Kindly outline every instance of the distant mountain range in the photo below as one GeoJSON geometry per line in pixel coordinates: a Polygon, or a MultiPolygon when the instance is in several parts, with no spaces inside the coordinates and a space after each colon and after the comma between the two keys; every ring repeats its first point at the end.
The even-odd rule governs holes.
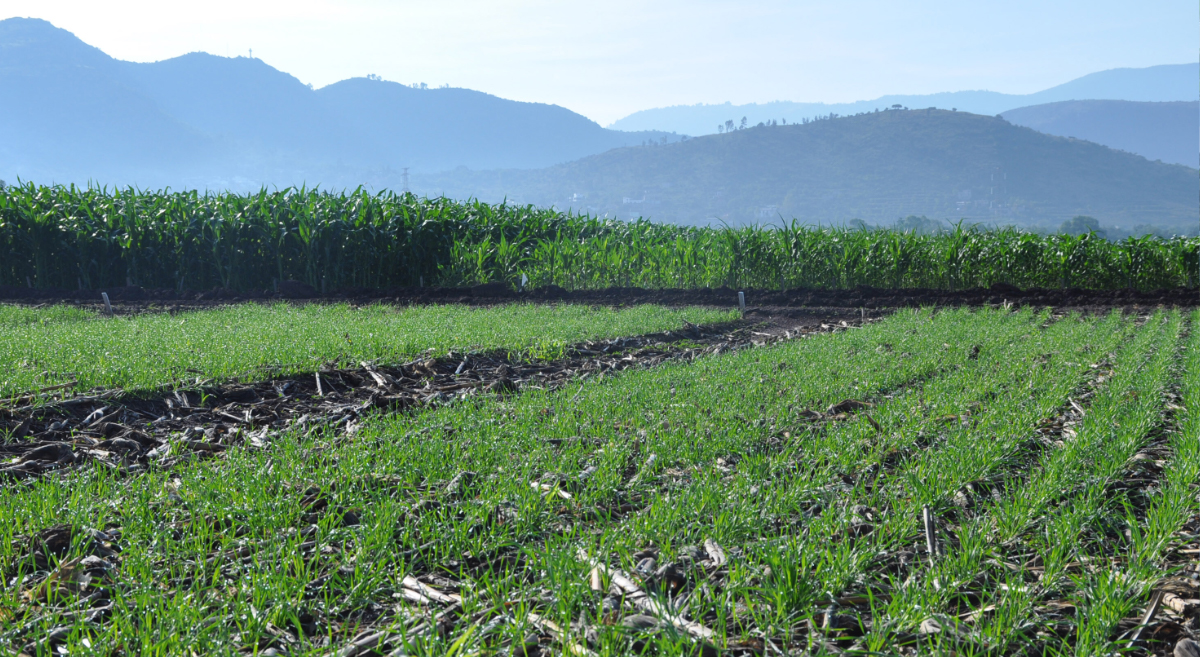
{"type": "Polygon", "coordinates": [[[155,63],[121,62],[41,19],[0,20],[0,180],[246,191],[292,185],[401,189],[409,167],[413,191],[552,205],[623,217],[641,216],[688,223],[800,220],[833,223],[856,219],[883,224],[905,215],[1051,226],[1074,214],[1090,214],[1107,223],[1197,227],[1197,170],[1164,163],[1199,164],[1198,64],[1103,71],[1036,94],[1018,96],[976,91],[920,96],[894,96],[845,105],[783,103],[678,107],[638,112],[608,129],[559,106],[511,101],[472,90],[416,88],[372,78],[353,78],[316,90],[256,59],[194,53],[155,63]],[[704,134],[747,115],[748,129],[690,139],[681,133],[704,134]],[[911,107],[946,106],[960,111],[875,110],[896,105],[911,107]],[[816,116],[858,115],[807,122],[816,116]]]}
{"type": "Polygon", "coordinates": [[[665,130],[691,135],[713,134],[719,132],[717,126],[730,120],[739,125],[743,116],[751,126],[771,120],[794,123],[831,114],[849,115],[897,106],[915,109],[935,107],[988,115],[995,115],[1021,107],[1070,100],[1110,99],[1149,102],[1200,101],[1200,62],[1135,69],[1125,68],[1097,72],[1033,94],[1017,95],[986,91],[964,91],[917,95],[890,95],[870,100],[836,104],[778,101],[759,104],[734,105],[730,103],[712,105],[704,104],[649,109],[636,112],[611,124],[610,128],[622,130],[665,130]]]}
{"type": "Polygon", "coordinates": [[[43,20],[16,18],[0,21],[0,86],[5,92],[0,107],[0,179],[121,184],[258,188],[261,184],[401,185],[400,168],[434,171],[456,168],[543,167],[626,145],[676,140],[680,137],[656,131],[632,133],[606,129],[583,116],[557,106],[506,100],[472,90],[416,88],[375,79],[353,78],[316,90],[256,59],[194,53],[152,64],[119,61],[43,20]]]}
{"type": "Polygon", "coordinates": [[[548,205],[623,218],[644,217],[687,224],[800,221],[808,223],[845,224],[855,219],[874,224],[890,224],[909,214],[933,218],[1052,229],[1075,215],[1092,215],[1107,227],[1147,224],[1193,234],[1200,222],[1200,178],[1196,169],[1157,162],[1078,139],[1050,136],[996,117],[949,110],[892,110],[807,123],[754,127],[662,146],[623,148],[537,171],[450,172],[417,177],[415,186],[423,193],[548,205]]]}
{"type": "Polygon", "coordinates": [[[1057,102],[1005,111],[1001,116],[1014,124],[1029,127],[1048,134],[1083,139],[1140,155],[1148,159],[1200,168],[1200,101],[1182,102],[1140,102],[1113,100],[1081,100],[1057,102]]]}

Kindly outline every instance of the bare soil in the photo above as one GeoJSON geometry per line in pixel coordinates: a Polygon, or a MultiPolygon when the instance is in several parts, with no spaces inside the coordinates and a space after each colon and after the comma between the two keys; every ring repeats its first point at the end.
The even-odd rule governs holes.
{"type": "MultiPolygon", "coordinates": [[[[282,292],[217,290],[202,292],[150,289],[135,286],[105,289],[117,312],[136,312],[152,309],[195,309],[248,301],[298,300],[341,302],[410,304],[449,303],[483,306],[515,302],[563,302],[618,306],[652,303],[673,306],[699,305],[721,307],[738,307],[738,290],[730,288],[680,289],[615,288],[569,291],[553,285],[518,293],[498,283],[465,288],[341,289],[324,296],[305,284],[289,281],[279,285],[282,292]]],[[[1004,305],[1090,309],[1097,308],[1197,307],[1200,303],[1200,288],[1177,288],[1147,291],[1131,290],[1026,289],[1000,284],[991,287],[961,290],[859,288],[832,290],[803,288],[784,290],[743,289],[749,308],[776,309],[856,309],[879,310],[903,307],[1004,305]]],[[[28,304],[61,303],[101,304],[101,290],[61,290],[0,286],[0,301],[28,304]]]]}

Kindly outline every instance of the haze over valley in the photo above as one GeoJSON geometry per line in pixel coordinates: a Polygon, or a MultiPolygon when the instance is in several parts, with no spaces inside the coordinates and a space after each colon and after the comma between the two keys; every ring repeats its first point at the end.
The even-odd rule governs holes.
{"type": "Polygon", "coordinates": [[[252,190],[264,185],[401,186],[401,170],[434,171],[456,168],[543,167],[621,146],[679,138],[665,133],[611,131],[572,111],[552,105],[511,101],[468,89],[415,87],[366,77],[348,79],[316,90],[257,59],[194,53],[163,61],[143,64],[116,60],[41,19],[0,20],[0,82],[11,101],[0,104],[0,178],[38,181],[252,190]]]}
{"type": "Polygon", "coordinates": [[[694,135],[718,133],[718,125],[732,119],[736,123],[744,116],[750,125],[770,120],[787,120],[790,124],[831,114],[847,115],[894,107],[952,109],[986,115],[995,115],[1025,107],[1065,101],[1106,99],[1145,102],[1200,101],[1200,63],[1155,66],[1141,69],[1122,68],[1096,72],[1035,93],[1022,95],[979,90],[921,94],[895,94],[849,103],[800,102],[782,101],[736,105],[731,103],[665,107],[641,110],[614,122],[608,127],[621,130],[664,129],[694,135]]]}
{"type": "Polygon", "coordinates": [[[474,195],[489,201],[510,200],[630,219],[646,215],[682,224],[805,222],[838,225],[852,220],[887,225],[907,215],[1048,230],[1079,214],[1101,218],[1116,233],[1154,224],[1182,234],[1195,227],[1200,184],[1195,168],[1153,161],[1083,140],[1052,136],[993,117],[942,110],[888,110],[800,124],[757,126],[723,135],[710,135],[667,146],[623,148],[541,170],[479,172],[457,171],[417,177],[418,189],[459,197],[474,195]]]}

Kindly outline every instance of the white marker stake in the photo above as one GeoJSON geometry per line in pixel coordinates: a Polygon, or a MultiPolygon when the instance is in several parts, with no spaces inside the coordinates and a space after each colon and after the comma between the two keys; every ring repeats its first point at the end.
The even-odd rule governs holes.
{"type": "Polygon", "coordinates": [[[107,314],[112,317],[113,312],[109,298],[106,292],[102,292],[101,294],[105,305],[107,314]]]}
{"type": "Polygon", "coordinates": [[[31,280],[29,276],[26,276],[27,286],[29,288],[33,288],[33,286],[31,280]]]}
{"type": "Polygon", "coordinates": [[[520,288],[523,292],[528,282],[528,278],[527,277],[523,272],[521,280],[521,284],[520,288]]]}
{"type": "Polygon", "coordinates": [[[745,296],[743,291],[739,291],[738,294],[739,305],[740,311],[744,314],[746,310],[745,296]]]}

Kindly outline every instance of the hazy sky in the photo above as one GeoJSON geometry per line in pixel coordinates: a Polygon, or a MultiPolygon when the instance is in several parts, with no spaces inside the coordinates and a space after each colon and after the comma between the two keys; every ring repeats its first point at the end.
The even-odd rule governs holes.
{"type": "Polygon", "coordinates": [[[1197,61],[1199,46],[1200,4],[1195,0],[917,0],[732,1],[728,0],[563,2],[532,0],[286,0],[0,0],[0,18],[26,16],[46,19],[118,58],[150,62],[196,51],[233,56],[252,52],[269,64],[317,86],[372,72],[389,80],[473,88],[507,98],[563,105],[605,125],[636,110],[673,104],[762,102],[774,100],[846,102],[888,94],[985,89],[1013,93],[1033,92],[1097,70],[1197,61]]]}

